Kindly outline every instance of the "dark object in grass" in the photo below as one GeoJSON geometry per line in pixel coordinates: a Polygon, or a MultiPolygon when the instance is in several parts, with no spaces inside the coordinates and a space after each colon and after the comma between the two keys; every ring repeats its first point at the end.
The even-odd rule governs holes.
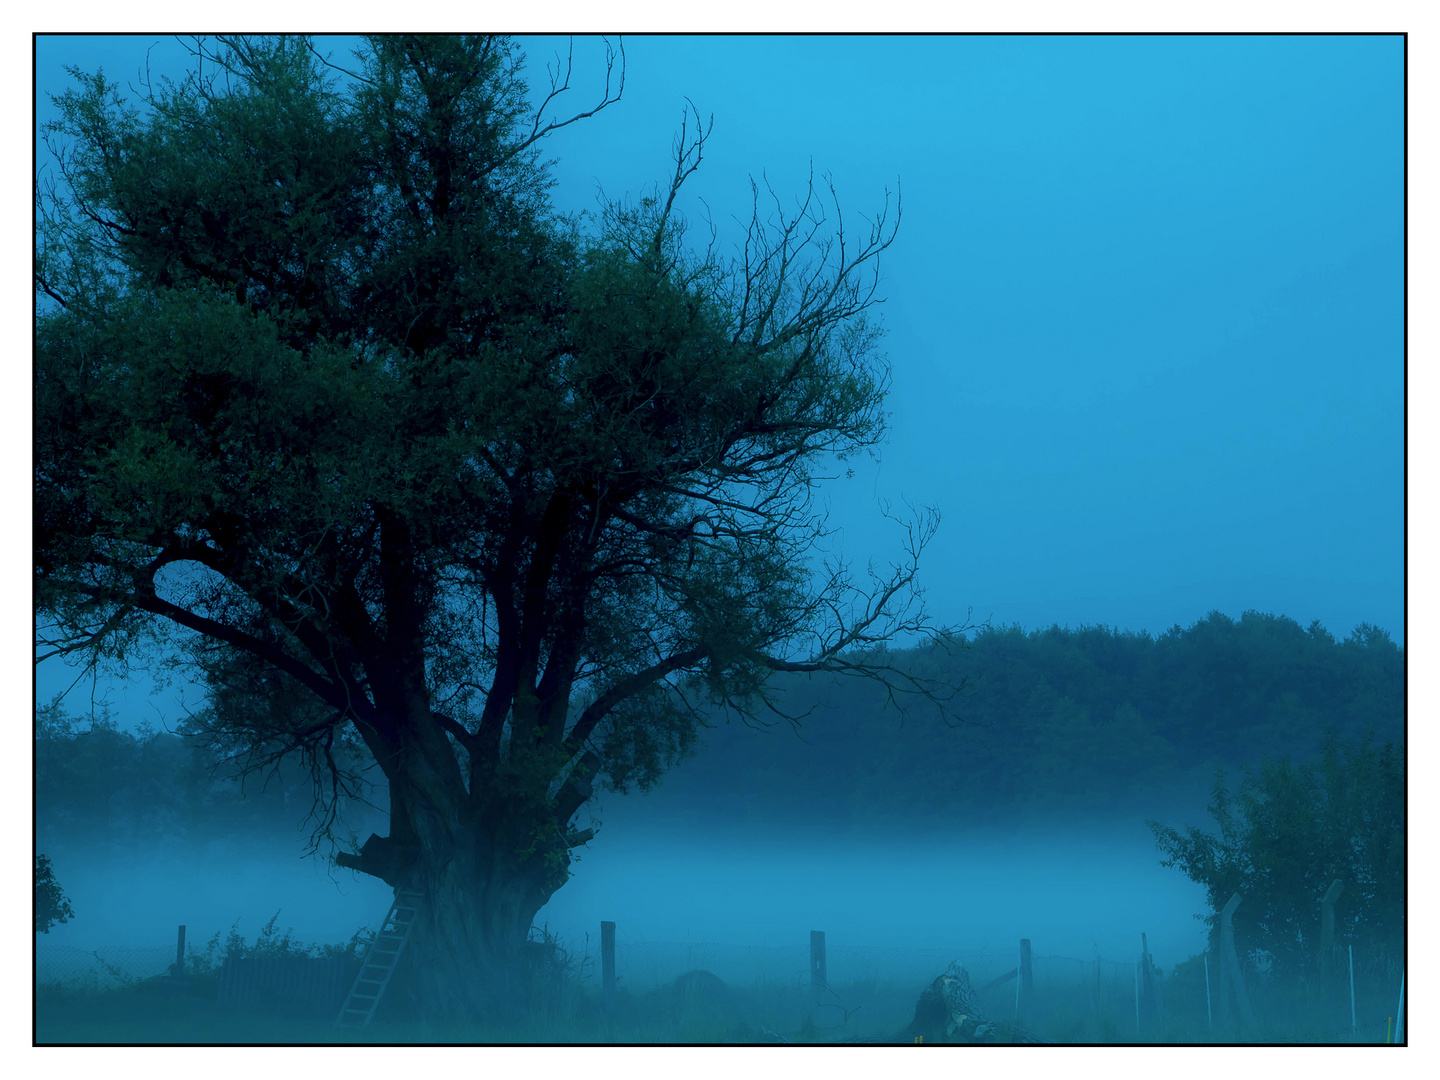
{"type": "Polygon", "coordinates": [[[967,969],[953,961],[949,968],[921,993],[912,1022],[897,1038],[898,1042],[981,1044],[1014,1043],[1034,1044],[1043,1042],[1022,1029],[987,1018],[978,1006],[967,969]]]}
{"type": "Polygon", "coordinates": [[[694,970],[683,974],[658,992],[656,1003],[667,1018],[683,1024],[704,1016],[712,1016],[728,1020],[735,1009],[732,992],[719,977],[708,971],[694,970]]]}

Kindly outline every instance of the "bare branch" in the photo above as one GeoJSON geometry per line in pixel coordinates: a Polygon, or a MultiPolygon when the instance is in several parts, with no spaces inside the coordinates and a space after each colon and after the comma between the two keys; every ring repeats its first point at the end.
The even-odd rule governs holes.
{"type": "Polygon", "coordinates": [[[646,668],[619,679],[582,712],[564,742],[565,749],[572,755],[579,752],[599,721],[620,703],[658,682],[666,675],[692,666],[708,655],[709,649],[704,646],[696,646],[672,655],[646,668]]]}
{"type": "Polygon", "coordinates": [[[620,100],[624,87],[626,60],[622,39],[618,49],[620,67],[618,84],[612,97],[611,92],[617,49],[606,37],[606,84],[600,102],[588,110],[577,113],[561,121],[544,122],[544,114],[551,102],[570,89],[569,81],[573,66],[573,40],[567,60],[564,80],[560,79],[558,68],[551,75],[550,90],[534,113],[531,132],[508,150],[496,164],[502,166],[552,133],[578,121],[592,117],[620,100]]]}

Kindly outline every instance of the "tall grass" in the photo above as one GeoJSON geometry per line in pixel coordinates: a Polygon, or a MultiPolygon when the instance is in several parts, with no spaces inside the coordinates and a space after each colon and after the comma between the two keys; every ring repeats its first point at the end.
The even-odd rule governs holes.
{"type": "MultiPolygon", "coordinates": [[[[595,988],[592,958],[570,954],[551,937],[536,944],[535,984],[523,1019],[489,1023],[378,1016],[368,1027],[335,1029],[329,1021],[219,1006],[218,934],[203,953],[188,956],[184,983],[163,976],[126,980],[117,989],[98,984],[36,987],[36,1039],[42,1043],[272,1043],[683,1044],[866,1043],[896,1041],[911,1020],[924,983],[860,980],[827,986],[822,1005],[814,1003],[808,979],[725,986],[712,976],[686,978],[644,991],[623,986],[608,1000],[595,988]]],[[[1061,973],[1081,970],[1056,964],[1047,979],[1037,973],[1029,1016],[1016,1016],[1013,982],[976,993],[988,1018],[1022,1027],[1046,1042],[1067,1044],[1202,1043],[1383,1043],[1398,993],[1402,960],[1378,953],[1356,970],[1356,1027],[1352,1032],[1347,978],[1324,992],[1313,982],[1247,973],[1247,986],[1256,1022],[1253,1030],[1238,1028],[1235,1015],[1226,1023],[1216,1005],[1213,1025],[1207,1021],[1203,958],[1194,957],[1159,980],[1159,1011],[1137,1030],[1133,984],[1114,969],[1105,977],[1097,964],[1088,978],[1064,978],[1061,973]]],[[[233,953],[306,955],[354,951],[364,944],[358,939],[326,949],[302,946],[277,933],[273,918],[252,947],[233,931],[226,947],[233,953]]]]}
{"type": "Polygon", "coordinates": [[[642,993],[618,992],[607,1005],[594,991],[578,992],[567,1009],[560,1002],[535,1010],[523,1020],[492,1024],[420,1019],[391,1021],[379,1017],[366,1028],[335,1029],[327,1022],[294,1018],[263,1011],[221,1008],[206,985],[197,981],[184,991],[171,989],[170,981],[160,976],[99,993],[59,987],[39,987],[36,997],[36,1039],[42,1043],[484,1043],[491,1044],[586,1043],[590,1044],[836,1042],[870,1040],[894,1034],[907,1023],[914,1009],[908,989],[877,993],[873,985],[836,987],[839,996],[866,1004],[849,1011],[812,1008],[808,986],[759,985],[729,992],[725,1001],[676,1002],[662,989],[642,993]]]}

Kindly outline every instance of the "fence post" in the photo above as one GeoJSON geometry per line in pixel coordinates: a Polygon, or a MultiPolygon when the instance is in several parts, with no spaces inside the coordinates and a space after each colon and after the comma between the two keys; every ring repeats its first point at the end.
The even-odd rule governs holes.
{"type": "Polygon", "coordinates": [[[822,992],[827,983],[825,932],[812,930],[810,934],[810,964],[812,999],[814,1003],[820,1004],[822,992]]]}
{"type": "Polygon", "coordinates": [[[1098,943],[1092,943],[1095,956],[1094,964],[1096,977],[1090,998],[1092,1016],[1098,1016],[1103,994],[1103,986],[1101,956],[1098,947],[1098,943]]]}
{"type": "Polygon", "coordinates": [[[1033,1003],[1033,976],[1031,940],[1027,938],[1020,941],[1020,956],[1018,972],[1018,986],[1017,1011],[1020,1018],[1030,1017],[1033,1003]]]}
{"type": "Polygon", "coordinates": [[[1152,962],[1148,949],[1147,934],[1141,932],[1142,946],[1140,975],[1141,1009],[1143,1021],[1147,1027],[1153,1023],[1156,1012],[1156,990],[1152,962]]]}
{"type": "Polygon", "coordinates": [[[1320,954],[1319,961],[1321,987],[1327,995],[1331,990],[1334,942],[1334,905],[1343,890],[1343,881],[1338,879],[1333,880],[1321,902],[1320,954]]]}
{"type": "Polygon", "coordinates": [[[186,931],[186,927],[183,923],[178,926],[177,956],[174,973],[176,978],[183,977],[184,971],[184,951],[186,931]]]}
{"type": "Polygon", "coordinates": [[[616,988],[615,971],[615,931],[616,923],[612,921],[601,921],[601,946],[602,992],[607,1003],[613,1000],[616,988]]]}
{"type": "Polygon", "coordinates": [[[1404,992],[1405,974],[1402,967],[1402,977],[1396,1015],[1395,1043],[1404,1043],[1404,992]]]}
{"type": "Polygon", "coordinates": [[[1213,1015],[1211,1003],[1211,991],[1208,964],[1208,949],[1204,959],[1206,990],[1207,1014],[1207,1031],[1213,1031],[1213,1015]]]}
{"type": "Polygon", "coordinates": [[[1232,894],[1221,912],[1220,959],[1222,970],[1222,1016],[1228,1017],[1228,998],[1233,995],[1237,1005],[1241,1023],[1253,1031],[1255,1024],[1237,955],[1235,950],[1232,917],[1241,900],[1240,893],[1232,894]],[[1224,987],[1228,983],[1230,992],[1226,993],[1224,987]]]}
{"type": "Polygon", "coordinates": [[[1136,1022],[1136,1036],[1138,1041],[1141,1033],[1140,1004],[1140,965],[1138,961],[1135,966],[1134,979],[1135,1012],[1136,1022]]]}
{"type": "Polygon", "coordinates": [[[1353,944],[1348,947],[1349,963],[1349,980],[1352,1032],[1352,1038],[1356,1030],[1356,1014],[1354,984],[1353,969],[1353,944]]]}

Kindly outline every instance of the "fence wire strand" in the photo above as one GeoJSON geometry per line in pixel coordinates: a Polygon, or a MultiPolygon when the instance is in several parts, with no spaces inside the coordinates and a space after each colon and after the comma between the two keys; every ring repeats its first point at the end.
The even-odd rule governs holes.
{"type": "MultiPolygon", "coordinates": [[[[1019,948],[912,948],[828,943],[826,947],[824,988],[835,998],[858,987],[892,986],[919,993],[956,960],[968,970],[979,1003],[996,1019],[1016,1019],[1019,948]]],[[[804,989],[811,985],[809,944],[749,945],[687,941],[639,941],[622,939],[615,944],[616,986],[634,994],[655,990],[694,970],[708,971],[733,987],[804,989]]],[[[1284,1042],[1382,1042],[1393,1031],[1401,973],[1392,962],[1355,967],[1357,1018],[1349,1023],[1349,993],[1321,995],[1313,984],[1289,982],[1247,970],[1247,988],[1257,1019],[1284,1013],[1303,1016],[1312,1022],[1284,1029],[1284,1042]]],[[[1139,964],[1096,957],[1090,959],[1036,954],[1031,959],[1034,1023],[1055,1025],[1058,1001],[1065,1008],[1113,1018],[1113,1041],[1148,1041],[1144,1025],[1137,1025],[1136,1004],[1139,964]]],[[[90,950],[37,941],[34,958],[36,987],[101,993],[171,973],[175,958],[174,947],[106,947],[90,950]]],[[[1157,971],[1154,1031],[1169,1031],[1176,1041],[1224,1041],[1223,1032],[1232,1031],[1243,1042],[1247,1033],[1223,1027],[1214,1001],[1207,1002],[1204,984],[1157,971]]],[[[601,975],[598,956],[574,954],[572,968],[586,990],[598,991],[601,975]]],[[[1219,983],[1214,962],[1210,978],[1219,983]]]]}

